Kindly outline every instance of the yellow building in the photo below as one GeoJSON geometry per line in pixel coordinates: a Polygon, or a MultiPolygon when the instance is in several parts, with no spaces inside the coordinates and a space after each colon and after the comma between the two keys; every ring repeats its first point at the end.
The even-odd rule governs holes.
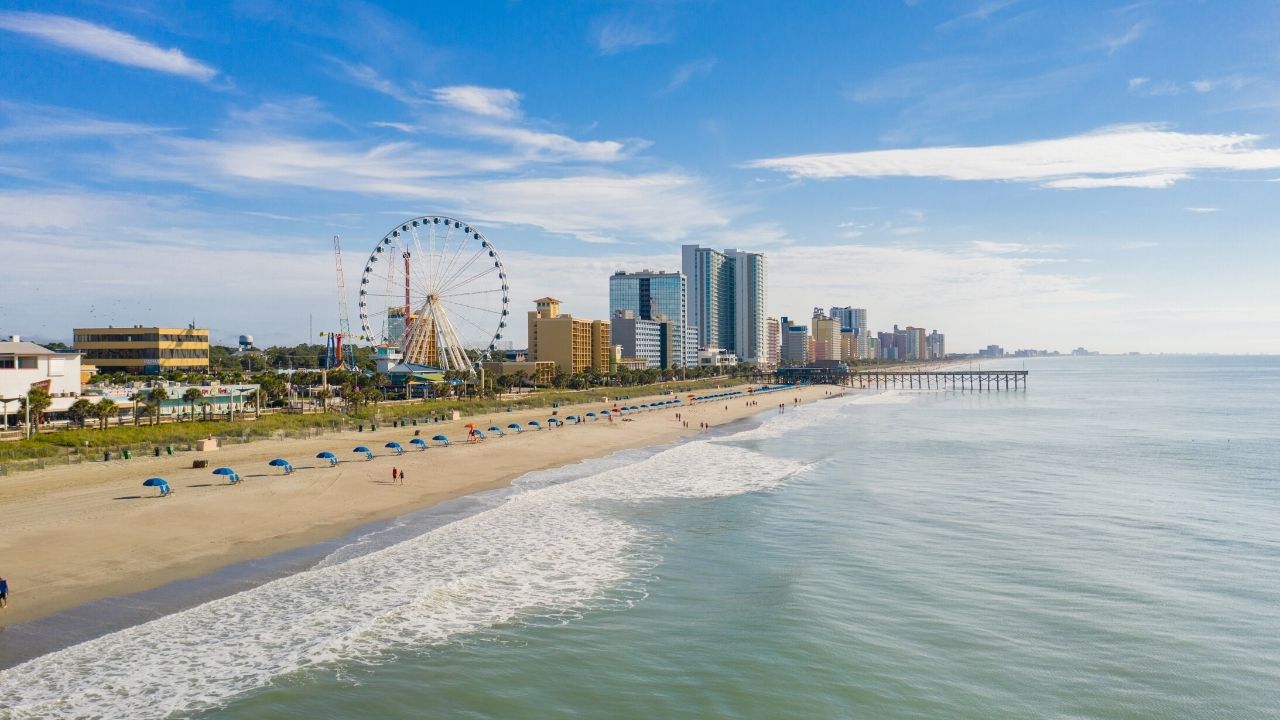
{"type": "Polygon", "coordinates": [[[529,360],[535,362],[551,361],[568,373],[575,374],[592,368],[600,372],[611,372],[613,353],[610,325],[608,321],[577,319],[567,314],[559,314],[560,301],[550,297],[545,297],[535,301],[537,310],[528,313],[529,360]]]}
{"type": "Polygon", "coordinates": [[[207,370],[209,366],[209,333],[207,329],[132,326],[125,328],[110,327],[102,328],[75,328],[73,342],[75,349],[83,354],[83,361],[96,367],[99,372],[124,372],[136,374],[158,374],[172,370],[207,370]]]}
{"type": "Polygon", "coordinates": [[[522,372],[537,385],[551,385],[556,367],[554,362],[547,361],[539,362],[517,361],[495,361],[484,363],[485,372],[489,374],[489,381],[492,385],[492,379],[500,375],[513,375],[522,372]]]}

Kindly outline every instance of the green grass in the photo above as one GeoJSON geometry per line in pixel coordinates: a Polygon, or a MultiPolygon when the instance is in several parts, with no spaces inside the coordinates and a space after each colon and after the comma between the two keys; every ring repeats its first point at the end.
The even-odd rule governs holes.
{"type": "Polygon", "coordinates": [[[509,407],[520,410],[549,406],[553,403],[570,404],[591,401],[606,396],[612,398],[647,395],[668,391],[680,393],[739,382],[731,379],[713,379],[642,386],[597,388],[576,391],[560,390],[540,391],[515,399],[437,399],[411,403],[383,404],[362,408],[358,413],[268,414],[255,420],[178,422],[151,426],[115,426],[102,430],[93,426],[39,434],[28,440],[0,443],[0,475],[62,463],[72,463],[99,459],[108,451],[115,455],[127,449],[137,454],[150,453],[156,447],[174,446],[176,450],[188,449],[198,440],[213,436],[225,443],[243,442],[273,437],[302,437],[333,430],[354,429],[357,425],[447,416],[455,409],[465,416],[505,411],[509,407]]]}

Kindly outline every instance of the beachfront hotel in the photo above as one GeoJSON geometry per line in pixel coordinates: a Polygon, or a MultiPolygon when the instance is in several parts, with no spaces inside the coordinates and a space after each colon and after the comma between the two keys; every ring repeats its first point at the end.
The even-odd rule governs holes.
{"type": "Polygon", "coordinates": [[[0,341],[0,425],[0,429],[22,422],[19,402],[33,388],[43,389],[51,396],[52,402],[46,413],[64,412],[81,394],[81,357],[79,353],[55,352],[35,343],[23,340],[21,336],[14,335],[8,341],[0,341]]]}
{"type": "MultiPolygon", "coordinates": [[[[611,321],[619,317],[628,317],[640,320],[671,323],[672,327],[667,334],[668,348],[665,352],[666,359],[662,367],[692,366],[697,364],[698,342],[696,332],[689,331],[687,278],[683,272],[652,271],[647,269],[639,272],[618,271],[609,278],[609,316],[611,321]]],[[[628,344],[615,339],[614,344],[628,344]]]]}
{"type": "Polygon", "coordinates": [[[567,314],[560,314],[561,301],[549,296],[535,300],[536,309],[528,313],[529,362],[555,362],[558,367],[568,373],[575,374],[590,369],[608,373],[612,368],[613,350],[609,321],[579,319],[567,314]]]}
{"type": "Polygon", "coordinates": [[[743,362],[762,364],[767,362],[766,318],[767,308],[767,266],[764,254],[732,249],[722,251],[685,244],[682,248],[682,271],[687,278],[688,296],[688,324],[697,330],[699,347],[717,347],[729,349],[743,362]]]}
{"type": "Polygon", "coordinates": [[[207,370],[209,366],[209,331],[191,326],[183,328],[134,326],[121,328],[109,326],[104,328],[74,328],[73,344],[76,350],[82,353],[85,361],[93,364],[102,372],[123,372],[135,374],[158,374],[172,370],[207,370]]]}

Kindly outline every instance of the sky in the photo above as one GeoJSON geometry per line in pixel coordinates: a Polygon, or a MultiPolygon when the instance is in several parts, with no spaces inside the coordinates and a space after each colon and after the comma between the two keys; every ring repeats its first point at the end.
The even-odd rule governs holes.
{"type": "MultiPolygon", "coordinates": [[[[342,236],[347,286],[356,287],[365,257],[388,231],[416,215],[446,215],[473,224],[499,249],[509,277],[511,313],[521,319],[537,297],[555,295],[576,316],[606,318],[608,277],[614,270],[678,269],[681,243],[764,252],[768,258],[770,315],[808,318],[814,307],[865,306],[872,331],[910,325],[945,332],[951,353],[986,347],[1159,352],[1280,353],[1280,4],[1272,2],[1038,2],[1034,0],[882,0],[859,2],[308,2],[41,2],[0,2],[0,333],[69,342],[73,326],[198,324],[224,343],[248,332],[262,345],[310,342],[339,322],[332,237],[342,236]]],[[[522,319],[507,337],[518,347],[525,341],[522,319]]]]}

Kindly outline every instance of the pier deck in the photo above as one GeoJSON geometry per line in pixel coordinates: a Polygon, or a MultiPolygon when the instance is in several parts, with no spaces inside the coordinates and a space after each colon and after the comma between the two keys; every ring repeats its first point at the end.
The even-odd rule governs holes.
{"type": "Polygon", "coordinates": [[[871,388],[898,387],[902,388],[972,390],[979,391],[1026,390],[1029,370],[960,370],[938,371],[893,371],[867,370],[851,372],[844,378],[850,387],[871,388]]]}

